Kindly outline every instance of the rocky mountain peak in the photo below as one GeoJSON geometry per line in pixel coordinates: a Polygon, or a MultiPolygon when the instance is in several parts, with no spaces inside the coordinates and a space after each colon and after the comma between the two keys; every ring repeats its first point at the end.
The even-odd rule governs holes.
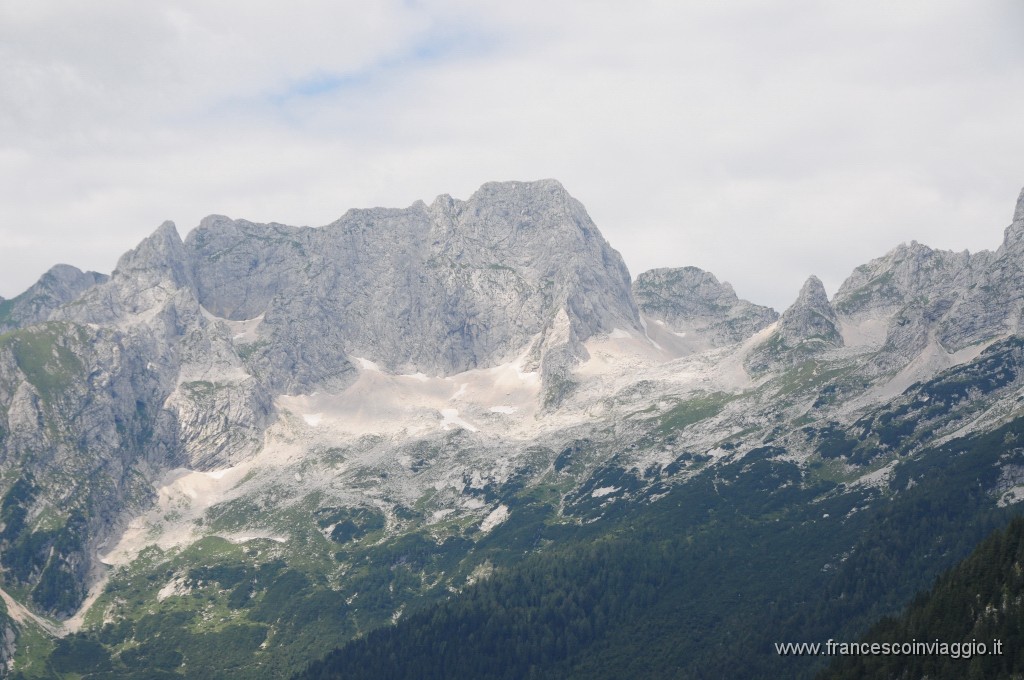
{"type": "Polygon", "coordinates": [[[58,264],[51,268],[34,284],[22,294],[0,305],[0,333],[29,325],[46,321],[55,310],[78,297],[88,289],[107,280],[105,275],[94,272],[83,272],[77,268],[66,264],[58,264]]]}
{"type": "Polygon", "coordinates": [[[813,306],[825,311],[827,306],[829,313],[832,309],[828,305],[828,297],[822,282],[817,276],[812,274],[808,278],[803,285],[793,306],[813,306]]]}
{"type": "Polygon", "coordinates": [[[1020,249],[1024,248],[1024,190],[1023,188],[1017,200],[1012,223],[1005,229],[1004,236],[1003,249],[1020,249]]]}
{"type": "Polygon", "coordinates": [[[223,225],[229,225],[233,223],[233,220],[227,216],[219,214],[211,214],[201,219],[200,223],[197,228],[199,230],[215,229],[223,225]]]}
{"type": "Polygon", "coordinates": [[[154,233],[142,241],[137,247],[120,258],[112,275],[113,279],[134,279],[137,287],[143,288],[157,285],[161,283],[169,283],[177,287],[187,287],[191,285],[192,278],[187,256],[181,239],[173,222],[165,221],[154,233]]]}
{"type": "Polygon", "coordinates": [[[713,347],[739,342],[775,321],[779,317],[775,310],[739,299],[729,282],[721,282],[711,273],[692,266],[680,268],[664,268],[647,271],[639,275],[633,285],[633,292],[639,307],[648,319],[662,322],[672,331],[692,339],[701,338],[713,347]]]}
{"type": "Polygon", "coordinates": [[[818,277],[811,275],[803,285],[795,301],[780,317],[777,327],[770,337],[752,350],[745,360],[745,367],[752,373],[760,373],[773,368],[784,368],[798,364],[818,355],[825,350],[842,347],[844,343],[836,313],[829,301],[823,285],[818,277]]]}
{"type": "Polygon", "coordinates": [[[842,346],[843,340],[837,325],[837,318],[834,310],[828,300],[827,294],[822,283],[818,277],[811,275],[802,287],[796,301],[784,312],[780,320],[778,333],[787,345],[794,346],[809,340],[820,340],[831,346],[842,346]]]}
{"type": "Polygon", "coordinates": [[[640,328],[638,312],[630,294],[630,276],[620,256],[607,244],[581,204],[552,179],[535,182],[486,183],[465,202],[441,195],[429,207],[420,201],[407,208],[350,210],[334,223],[315,229],[211,219],[190,234],[184,245],[202,305],[216,315],[237,321],[262,317],[258,341],[246,352],[251,366],[275,388],[297,393],[330,384],[342,386],[356,375],[348,356],[369,359],[389,372],[446,375],[507,361],[524,351],[564,311],[577,341],[616,328],[640,328]]]}
{"type": "Polygon", "coordinates": [[[833,306],[840,314],[855,317],[866,315],[887,315],[904,306],[914,297],[935,295],[937,291],[957,287],[969,287],[972,269],[985,269],[987,253],[971,254],[966,251],[960,252],[937,250],[913,241],[909,244],[901,244],[883,256],[856,268],[840,287],[833,301],[833,306]]]}

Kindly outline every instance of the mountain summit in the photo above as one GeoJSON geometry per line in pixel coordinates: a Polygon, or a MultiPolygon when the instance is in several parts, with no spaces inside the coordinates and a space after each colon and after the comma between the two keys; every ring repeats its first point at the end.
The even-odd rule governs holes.
{"type": "Polygon", "coordinates": [[[621,258],[604,240],[582,206],[556,181],[488,183],[466,201],[439,196],[429,207],[419,202],[405,209],[351,210],[337,221],[318,230],[209,218],[186,238],[185,247],[195,275],[199,302],[211,313],[233,321],[262,318],[250,355],[252,364],[273,388],[296,392],[313,391],[323,384],[320,368],[351,366],[351,357],[368,359],[392,372],[446,375],[505,362],[522,352],[536,335],[549,332],[560,315],[567,317],[573,337],[580,341],[618,326],[639,329],[638,312],[630,294],[630,276],[621,258]]]}

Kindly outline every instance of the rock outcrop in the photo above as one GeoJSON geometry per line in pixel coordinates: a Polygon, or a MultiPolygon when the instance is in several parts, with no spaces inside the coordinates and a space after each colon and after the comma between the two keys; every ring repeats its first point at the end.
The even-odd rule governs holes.
{"type": "Polygon", "coordinates": [[[844,343],[835,311],[829,302],[823,285],[818,277],[811,275],[803,285],[796,300],[782,315],[775,330],[768,339],[752,350],[746,361],[746,368],[753,373],[761,373],[770,369],[784,368],[798,364],[827,350],[842,347],[844,343]]]}
{"type": "Polygon", "coordinates": [[[406,209],[352,210],[334,224],[318,229],[256,224],[214,216],[206,219],[183,243],[173,223],[165,223],[120,260],[110,278],[57,266],[21,297],[0,303],[8,333],[0,336],[0,474],[3,505],[0,557],[9,578],[26,588],[39,608],[61,616],[72,613],[85,595],[97,546],[117,532],[125,516],[152,501],[152,480],[172,467],[212,470],[237,463],[260,449],[277,394],[344,389],[354,377],[353,357],[368,358],[389,371],[446,375],[522,357],[543,375],[545,405],[553,407],[572,390],[572,366],[587,355],[582,340],[617,327],[641,328],[625,264],[599,233],[582,207],[556,181],[487,184],[465,202],[442,196],[429,206],[419,202],[406,209]]]}
{"type": "Polygon", "coordinates": [[[683,334],[697,342],[703,339],[710,348],[741,342],[778,319],[778,314],[772,309],[739,299],[729,282],[721,282],[712,274],[696,267],[652,269],[639,275],[633,285],[633,292],[639,308],[649,320],[661,321],[673,332],[683,334]]]}
{"type": "Polygon", "coordinates": [[[296,393],[342,388],[353,378],[352,357],[370,359],[390,372],[446,375],[505,362],[522,353],[537,336],[548,333],[563,311],[578,341],[617,327],[640,329],[638,312],[630,294],[630,277],[620,255],[607,244],[582,207],[556,181],[488,183],[465,202],[442,195],[429,206],[419,202],[406,209],[352,210],[335,223],[319,229],[254,224],[220,217],[209,218],[185,240],[201,304],[212,313],[233,321],[260,318],[258,331],[246,339],[247,366],[274,391],[296,393]]]}
{"type": "Polygon", "coordinates": [[[1021,332],[1024,303],[1024,196],[1018,199],[1012,224],[1006,229],[1003,243],[997,251],[957,252],[936,250],[915,242],[901,245],[886,255],[860,267],[842,284],[833,301],[840,318],[854,324],[873,318],[887,324],[885,343],[871,363],[879,373],[899,370],[932,343],[939,351],[950,353],[1021,332]]]}
{"type": "Polygon", "coordinates": [[[53,267],[25,292],[9,300],[0,299],[0,333],[46,321],[55,310],[77,298],[86,290],[107,280],[107,276],[94,272],[84,272],[70,265],[59,264],[53,267]]]}
{"type": "Polygon", "coordinates": [[[781,316],[777,331],[779,337],[785,347],[794,348],[804,344],[814,342],[826,347],[842,347],[843,339],[838,327],[836,314],[827,297],[823,284],[817,277],[812,275],[805,282],[796,300],[781,316]]]}

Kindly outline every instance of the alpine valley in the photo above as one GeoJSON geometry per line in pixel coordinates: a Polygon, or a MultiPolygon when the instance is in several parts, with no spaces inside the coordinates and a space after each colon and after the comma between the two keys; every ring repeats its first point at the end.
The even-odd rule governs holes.
{"type": "Polygon", "coordinates": [[[857,639],[880,618],[897,612],[1016,514],[1024,487],[1024,193],[998,251],[948,252],[906,243],[854,270],[831,299],[813,275],[783,313],[739,299],[730,285],[693,266],[631,274],[576,200],[556,181],[487,183],[465,202],[444,196],[403,209],[352,210],[330,225],[310,229],[209,216],[183,240],[169,222],[120,259],[110,277],[58,264],[22,295],[0,302],[0,669],[11,678],[545,678],[810,677],[827,666],[828,657],[778,654],[774,643],[857,639]]]}

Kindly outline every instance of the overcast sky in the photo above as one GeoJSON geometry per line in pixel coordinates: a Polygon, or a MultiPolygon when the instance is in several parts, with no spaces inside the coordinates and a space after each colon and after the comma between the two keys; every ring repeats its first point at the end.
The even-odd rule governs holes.
{"type": "Polygon", "coordinates": [[[652,267],[695,265],[713,272],[750,300],[784,309],[809,273],[819,275],[832,295],[852,268],[912,238],[937,248],[978,250],[998,247],[1024,180],[1024,5],[1017,0],[667,0],[542,2],[297,0],[292,3],[213,0],[184,2],[5,0],[0,4],[0,296],[13,297],[57,261],[109,273],[119,256],[170,218],[184,237],[206,214],[310,226],[326,225],[352,207],[401,207],[445,193],[465,199],[486,180],[557,178],[578,198],[635,275],[652,267]]]}

